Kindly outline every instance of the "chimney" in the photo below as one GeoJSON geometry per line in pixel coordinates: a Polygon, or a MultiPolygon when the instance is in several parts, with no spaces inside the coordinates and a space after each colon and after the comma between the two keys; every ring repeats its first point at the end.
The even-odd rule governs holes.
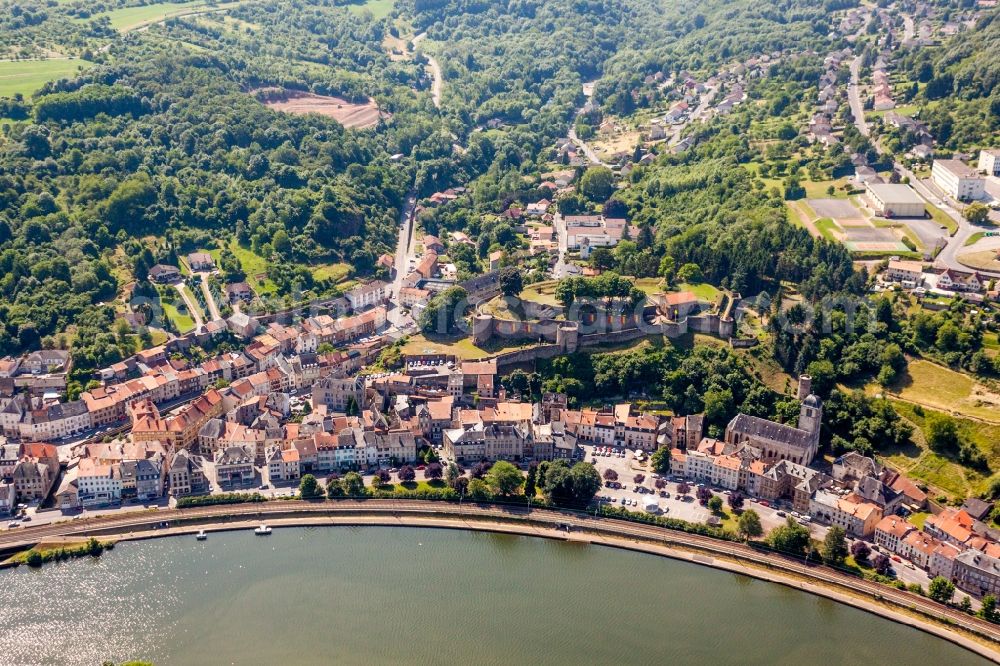
{"type": "Polygon", "coordinates": [[[811,388],[811,377],[807,375],[801,375],[799,379],[798,388],[798,400],[803,400],[812,393],[811,388]]]}

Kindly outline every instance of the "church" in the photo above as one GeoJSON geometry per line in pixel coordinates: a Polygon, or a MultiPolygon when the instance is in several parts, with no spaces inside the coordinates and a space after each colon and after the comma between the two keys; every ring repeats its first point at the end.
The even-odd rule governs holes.
{"type": "Polygon", "coordinates": [[[749,445],[762,451],[762,461],[769,463],[785,460],[802,465],[809,465],[818,453],[823,407],[821,399],[811,392],[811,377],[804,375],[799,378],[798,399],[802,402],[797,427],[774,422],[763,418],[743,414],[739,414],[730,421],[725,432],[725,441],[734,445],[749,445]]]}

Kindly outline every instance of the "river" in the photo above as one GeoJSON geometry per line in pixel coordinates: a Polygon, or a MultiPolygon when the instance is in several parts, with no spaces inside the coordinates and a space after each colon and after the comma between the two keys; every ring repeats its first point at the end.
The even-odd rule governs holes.
{"type": "Polygon", "coordinates": [[[525,537],[420,528],[277,528],[271,537],[256,537],[249,531],[211,534],[205,543],[186,536],[120,545],[100,558],[0,572],[0,664],[99,664],[105,660],[145,659],[158,664],[442,664],[465,663],[500,664],[800,664],[946,663],[950,666],[988,662],[952,644],[861,611],[774,584],[659,557],[592,546],[525,537]]]}

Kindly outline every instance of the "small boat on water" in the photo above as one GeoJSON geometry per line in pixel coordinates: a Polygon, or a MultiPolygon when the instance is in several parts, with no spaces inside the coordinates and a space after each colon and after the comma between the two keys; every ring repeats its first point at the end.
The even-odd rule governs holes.
{"type": "Polygon", "coordinates": [[[196,535],[196,540],[201,541],[207,540],[208,535],[207,534],[204,530],[200,530],[196,535]]]}
{"type": "Polygon", "coordinates": [[[264,524],[262,524],[254,530],[256,535],[266,536],[271,534],[272,528],[264,524]]]}

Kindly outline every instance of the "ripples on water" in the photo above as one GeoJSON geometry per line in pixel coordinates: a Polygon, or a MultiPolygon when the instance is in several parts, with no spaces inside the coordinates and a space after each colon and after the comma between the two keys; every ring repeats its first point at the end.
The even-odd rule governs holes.
{"type": "Polygon", "coordinates": [[[951,644],[873,616],[779,586],[650,556],[522,537],[407,528],[281,528],[265,539],[248,532],[213,533],[205,543],[187,537],[123,544],[100,557],[0,572],[0,664],[22,666],[40,664],[99,665],[105,660],[144,659],[161,666],[202,664],[411,663],[666,664],[808,664],[947,663],[951,666],[984,662],[951,644]]]}

